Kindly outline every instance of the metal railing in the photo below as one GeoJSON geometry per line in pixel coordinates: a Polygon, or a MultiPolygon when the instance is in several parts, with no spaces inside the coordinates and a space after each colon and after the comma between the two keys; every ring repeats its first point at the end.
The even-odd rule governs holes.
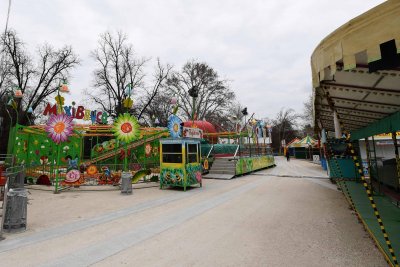
{"type": "Polygon", "coordinates": [[[214,148],[214,145],[212,145],[208,153],[207,154],[206,158],[209,158],[211,153],[214,148]]]}
{"type": "Polygon", "coordinates": [[[0,154],[0,165],[2,165],[5,167],[3,168],[13,167],[15,163],[15,157],[11,154],[0,154]]]}
{"type": "Polygon", "coordinates": [[[234,157],[235,159],[237,156],[238,151],[239,152],[240,145],[237,145],[237,148],[235,152],[234,157]]]}

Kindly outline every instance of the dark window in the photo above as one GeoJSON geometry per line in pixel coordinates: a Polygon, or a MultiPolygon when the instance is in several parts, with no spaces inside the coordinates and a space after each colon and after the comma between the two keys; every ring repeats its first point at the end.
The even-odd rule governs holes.
{"type": "Polygon", "coordinates": [[[162,152],[165,153],[182,153],[182,145],[180,144],[162,144],[162,152]]]}
{"type": "Polygon", "coordinates": [[[162,161],[165,163],[182,163],[182,145],[180,144],[162,144],[162,154],[163,152],[162,161]]]}
{"type": "Polygon", "coordinates": [[[198,162],[197,159],[197,144],[188,144],[187,147],[187,163],[194,163],[198,162]]]}
{"type": "Polygon", "coordinates": [[[195,144],[188,144],[188,153],[197,153],[197,145],[195,144]]]}
{"type": "Polygon", "coordinates": [[[163,162],[166,163],[182,163],[182,154],[164,154],[163,152],[163,162]]]}

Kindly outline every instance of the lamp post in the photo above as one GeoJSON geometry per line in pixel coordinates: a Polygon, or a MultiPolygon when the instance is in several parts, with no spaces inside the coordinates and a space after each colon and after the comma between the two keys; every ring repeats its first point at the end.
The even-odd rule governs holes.
{"type": "Polygon", "coordinates": [[[198,93],[199,89],[196,85],[193,85],[191,89],[188,90],[188,95],[192,97],[192,106],[193,104],[192,113],[192,120],[194,123],[195,112],[195,108],[196,98],[198,97],[198,93]]]}

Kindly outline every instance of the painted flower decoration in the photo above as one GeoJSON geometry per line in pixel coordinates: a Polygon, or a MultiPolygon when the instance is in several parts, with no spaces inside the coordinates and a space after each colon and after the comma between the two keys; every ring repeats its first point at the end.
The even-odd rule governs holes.
{"type": "Polygon", "coordinates": [[[94,165],[90,165],[86,168],[88,169],[86,170],[88,175],[93,175],[97,174],[98,170],[96,166],[94,165]]]}
{"type": "Polygon", "coordinates": [[[48,121],[45,128],[45,131],[48,132],[48,136],[56,143],[58,144],[62,142],[67,141],[69,136],[72,135],[73,131],[73,124],[72,122],[73,118],[64,114],[59,114],[55,115],[52,115],[48,121]]]}
{"type": "Polygon", "coordinates": [[[138,139],[140,134],[139,125],[136,118],[127,113],[123,113],[125,114],[120,115],[114,123],[113,130],[115,135],[118,140],[128,143],[138,139]]]}
{"type": "Polygon", "coordinates": [[[171,137],[176,138],[182,137],[181,136],[181,125],[182,121],[179,117],[175,115],[171,115],[169,118],[168,125],[169,126],[167,126],[170,133],[171,137]]]}

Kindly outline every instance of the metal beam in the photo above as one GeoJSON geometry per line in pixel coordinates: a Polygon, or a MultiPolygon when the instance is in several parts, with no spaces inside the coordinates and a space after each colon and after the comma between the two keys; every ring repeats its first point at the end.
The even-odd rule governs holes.
{"type": "MultiPolygon", "coordinates": [[[[343,84],[333,83],[324,83],[322,84],[326,87],[323,89],[328,89],[329,91],[330,87],[346,88],[351,89],[368,91],[373,92],[380,92],[389,93],[393,94],[400,95],[400,90],[398,90],[382,88],[367,87],[352,85],[343,84]]],[[[334,89],[334,88],[330,88],[332,89],[334,89]]]]}
{"type": "MultiPolygon", "coordinates": [[[[377,120],[364,121],[362,120],[356,120],[353,118],[347,118],[342,116],[345,115],[345,116],[347,115],[342,113],[340,114],[339,114],[341,119],[344,120],[355,122],[365,123],[369,124],[367,123],[371,123],[375,121],[377,120]]],[[[331,118],[330,114],[326,115],[328,114],[321,114],[323,115],[319,117],[322,117],[331,118]]],[[[332,118],[333,120],[333,117],[332,118]]]]}
{"type": "MultiPolygon", "coordinates": [[[[352,112],[356,111],[368,113],[373,114],[379,114],[384,116],[382,117],[389,115],[393,113],[383,112],[376,112],[368,110],[359,109],[355,109],[343,107],[336,107],[344,110],[354,111],[352,112]]],[[[327,107],[331,108],[330,107],[329,105],[319,104],[321,106],[327,107]]],[[[380,118],[382,118],[381,116],[380,118]]]]}
{"type": "Polygon", "coordinates": [[[373,102],[367,101],[357,100],[346,98],[330,96],[333,99],[335,99],[347,101],[358,103],[365,104],[378,105],[387,106],[396,107],[400,108],[400,105],[392,104],[381,103],[377,102],[373,102]]]}

